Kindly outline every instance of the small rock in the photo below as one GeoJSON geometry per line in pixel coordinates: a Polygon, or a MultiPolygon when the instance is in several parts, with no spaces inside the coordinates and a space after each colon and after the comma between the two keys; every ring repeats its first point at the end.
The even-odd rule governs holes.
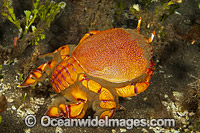
{"type": "Polygon", "coordinates": [[[147,97],[146,97],[142,100],[146,101],[147,99],[147,97]]]}
{"type": "Polygon", "coordinates": [[[126,132],[127,130],[123,128],[120,128],[120,132],[126,132]]]}
{"type": "Polygon", "coordinates": [[[166,98],[168,98],[168,95],[166,94],[163,96],[166,98]]]}
{"type": "Polygon", "coordinates": [[[11,98],[7,98],[7,101],[10,103],[14,101],[15,100],[11,98]]]}
{"type": "Polygon", "coordinates": [[[16,107],[14,105],[10,108],[12,108],[12,110],[16,110],[16,107]]]}
{"type": "Polygon", "coordinates": [[[56,127],[55,133],[63,133],[63,129],[60,127],[56,127]]]}
{"type": "Polygon", "coordinates": [[[116,130],[114,129],[112,129],[112,133],[116,133],[116,130]]]}
{"type": "Polygon", "coordinates": [[[139,4],[134,4],[133,7],[133,9],[137,10],[135,11],[140,11],[140,7],[139,4]]]}

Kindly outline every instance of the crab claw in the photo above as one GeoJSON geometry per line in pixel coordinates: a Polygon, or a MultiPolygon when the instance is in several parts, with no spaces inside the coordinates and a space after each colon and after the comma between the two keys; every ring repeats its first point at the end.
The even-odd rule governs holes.
{"type": "Polygon", "coordinates": [[[78,102],[74,104],[61,104],[57,107],[53,106],[49,108],[49,110],[44,114],[49,116],[51,117],[58,118],[62,117],[67,118],[83,118],[85,114],[86,110],[85,106],[84,108],[84,103],[82,102],[78,102]]]}
{"type": "Polygon", "coordinates": [[[23,87],[27,87],[31,85],[35,85],[36,81],[31,73],[25,80],[23,83],[17,86],[18,87],[22,88],[23,87]]]}
{"type": "Polygon", "coordinates": [[[115,109],[111,109],[113,110],[108,110],[103,112],[100,116],[100,119],[105,119],[107,115],[108,118],[112,118],[114,114],[115,109]]]}
{"type": "Polygon", "coordinates": [[[44,114],[49,116],[52,117],[59,118],[63,116],[63,113],[59,113],[59,109],[56,107],[52,107],[44,114]]]}
{"type": "Polygon", "coordinates": [[[41,65],[30,73],[30,75],[24,80],[22,84],[21,84],[16,87],[22,87],[35,86],[37,84],[37,80],[38,82],[40,78],[41,79],[43,75],[43,71],[44,71],[48,63],[45,63],[41,65]]]}

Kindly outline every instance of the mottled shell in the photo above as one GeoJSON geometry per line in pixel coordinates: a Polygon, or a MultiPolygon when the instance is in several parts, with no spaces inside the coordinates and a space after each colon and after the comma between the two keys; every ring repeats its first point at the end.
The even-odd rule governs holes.
{"type": "Polygon", "coordinates": [[[101,78],[110,82],[119,83],[129,81],[139,77],[146,72],[150,65],[150,61],[152,57],[151,48],[150,46],[141,34],[139,34],[137,30],[118,28],[111,29],[104,31],[99,32],[96,34],[90,36],[80,43],[75,49],[72,54],[72,55],[82,67],[86,73],[91,76],[101,78]]]}

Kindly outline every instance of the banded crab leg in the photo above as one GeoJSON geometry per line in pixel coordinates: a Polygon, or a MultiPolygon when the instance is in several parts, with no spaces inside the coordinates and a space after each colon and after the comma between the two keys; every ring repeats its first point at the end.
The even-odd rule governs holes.
{"type": "Polygon", "coordinates": [[[148,87],[150,84],[150,82],[149,82],[151,78],[151,77],[153,74],[153,69],[154,71],[153,65],[154,65],[152,61],[151,60],[150,67],[151,68],[148,68],[146,73],[147,75],[144,80],[140,81],[136,82],[138,83],[133,83],[124,87],[116,88],[115,89],[115,90],[118,95],[118,96],[123,97],[128,97],[135,96],[140,93],[145,91],[148,87]]]}
{"type": "Polygon", "coordinates": [[[93,103],[92,107],[94,111],[96,111],[95,115],[93,116],[98,116],[100,118],[105,118],[105,116],[108,116],[110,119],[113,115],[116,107],[120,107],[116,105],[118,104],[117,103],[116,99],[118,98],[114,97],[114,96],[111,91],[103,87],[98,83],[92,80],[87,79],[86,75],[84,74],[80,74],[79,79],[78,79],[84,87],[95,93],[99,94],[99,96],[93,103]]]}
{"type": "Polygon", "coordinates": [[[47,116],[58,118],[62,117],[67,118],[83,118],[87,109],[87,99],[88,101],[87,94],[77,85],[76,84],[73,88],[66,90],[64,96],[62,97],[58,97],[58,98],[54,100],[53,104],[51,105],[46,113],[47,116]],[[71,102],[66,102],[66,99],[70,101],[71,102]]]}
{"type": "Polygon", "coordinates": [[[64,46],[63,46],[56,50],[52,53],[44,54],[45,55],[40,55],[40,57],[51,57],[55,58],[51,61],[45,63],[41,65],[37,68],[33,70],[32,71],[29,75],[22,83],[23,84],[18,85],[18,87],[23,87],[34,86],[36,85],[38,81],[43,81],[46,77],[50,75],[55,66],[62,60],[64,59],[68,59],[69,58],[68,53],[69,53],[69,49],[67,45],[66,45],[64,46]]]}

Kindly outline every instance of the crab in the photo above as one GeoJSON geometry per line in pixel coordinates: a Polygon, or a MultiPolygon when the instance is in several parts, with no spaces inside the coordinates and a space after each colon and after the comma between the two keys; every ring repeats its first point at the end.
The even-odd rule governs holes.
{"type": "Polygon", "coordinates": [[[52,86],[56,93],[60,95],[50,106],[45,114],[49,116],[58,118],[62,117],[67,118],[83,118],[85,115],[88,108],[92,108],[95,112],[94,116],[98,116],[99,118],[112,117],[116,109],[119,109],[123,107],[118,103],[118,97],[129,97],[134,96],[146,90],[150,84],[150,80],[153,74],[154,66],[152,59],[152,49],[150,45],[156,32],[154,31],[149,39],[144,38],[140,33],[141,18],[139,18],[137,28],[135,29],[114,28],[103,31],[92,31],[84,35],[77,46],[70,56],[69,53],[69,47],[66,45],[59,48],[52,53],[44,54],[44,57],[48,56],[52,57],[52,60],[45,63],[34,69],[19,87],[35,86],[37,82],[42,81],[46,78],[49,77],[52,86]]]}

